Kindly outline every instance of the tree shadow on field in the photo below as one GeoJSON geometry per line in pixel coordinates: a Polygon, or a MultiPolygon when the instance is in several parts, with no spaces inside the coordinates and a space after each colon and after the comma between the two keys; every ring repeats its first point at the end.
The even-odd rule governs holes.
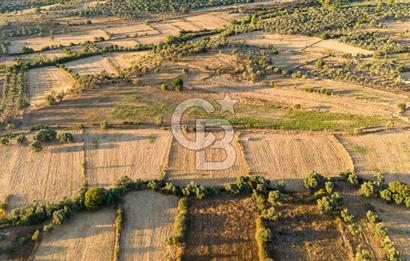
{"type": "MultiPolygon", "coordinates": [[[[86,134],[84,139],[86,144],[86,149],[91,151],[96,150],[113,149],[113,148],[121,146],[121,143],[145,142],[149,142],[153,140],[152,145],[159,136],[153,133],[153,137],[138,135],[139,134],[116,133],[97,133],[99,134],[91,133],[86,134]]],[[[137,146],[137,143],[132,145],[137,146]]]]}

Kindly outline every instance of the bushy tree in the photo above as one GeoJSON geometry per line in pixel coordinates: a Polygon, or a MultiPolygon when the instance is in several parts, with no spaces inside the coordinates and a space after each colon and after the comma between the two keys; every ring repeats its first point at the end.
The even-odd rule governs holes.
{"type": "Polygon", "coordinates": [[[67,132],[62,132],[64,133],[59,133],[57,136],[57,140],[61,143],[73,143],[74,141],[74,137],[71,133],[67,132]]]}
{"type": "Polygon", "coordinates": [[[364,183],[363,183],[360,188],[359,193],[364,197],[368,198],[372,197],[375,193],[375,188],[373,182],[369,181],[364,183]]]}
{"type": "Polygon", "coordinates": [[[268,202],[275,206],[280,205],[283,199],[283,194],[278,190],[273,191],[269,192],[268,197],[268,202]]]}
{"type": "Polygon", "coordinates": [[[36,134],[34,138],[36,141],[45,142],[49,142],[55,140],[57,135],[56,131],[53,129],[48,127],[46,128],[40,129],[37,134],[36,134]]]}
{"type": "Polygon", "coordinates": [[[102,188],[90,188],[85,194],[85,204],[86,208],[91,209],[96,209],[100,207],[104,204],[106,191],[102,188]]]}
{"type": "Polygon", "coordinates": [[[325,182],[325,178],[320,174],[316,172],[313,172],[304,178],[304,184],[305,188],[312,192],[318,189],[323,186],[325,182]]]}

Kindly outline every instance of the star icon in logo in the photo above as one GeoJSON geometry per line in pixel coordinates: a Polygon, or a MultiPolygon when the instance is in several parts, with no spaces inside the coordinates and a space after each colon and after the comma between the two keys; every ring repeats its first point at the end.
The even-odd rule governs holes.
{"type": "Polygon", "coordinates": [[[221,106],[221,110],[220,112],[221,114],[228,111],[233,114],[235,114],[234,107],[235,104],[239,102],[240,101],[236,100],[231,99],[231,98],[228,92],[227,92],[223,100],[217,100],[217,101],[221,106]]]}

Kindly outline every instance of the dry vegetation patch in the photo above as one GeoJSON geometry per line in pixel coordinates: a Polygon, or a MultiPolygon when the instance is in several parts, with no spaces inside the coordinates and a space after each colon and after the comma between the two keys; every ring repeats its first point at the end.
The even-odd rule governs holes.
{"type": "Polygon", "coordinates": [[[342,238],[342,234],[339,230],[337,225],[331,217],[321,214],[318,210],[316,205],[303,205],[287,204],[281,207],[281,216],[278,221],[269,224],[273,236],[273,240],[269,245],[274,260],[304,260],[308,261],[312,260],[350,260],[350,255],[346,246],[342,238]]]}
{"type": "Polygon", "coordinates": [[[120,52],[116,53],[111,53],[107,55],[108,60],[113,64],[115,68],[119,68],[124,69],[131,67],[138,64],[139,62],[148,52],[120,52]]]}
{"type": "Polygon", "coordinates": [[[410,210],[406,209],[402,207],[387,204],[383,202],[379,202],[378,200],[373,200],[371,204],[376,208],[377,212],[383,223],[387,229],[388,234],[394,243],[397,249],[401,254],[403,260],[410,260],[410,210]]]}
{"type": "Polygon", "coordinates": [[[77,60],[66,64],[66,67],[73,70],[73,72],[82,76],[85,75],[94,75],[99,74],[105,72],[109,74],[115,75],[118,74],[118,69],[113,66],[108,58],[104,56],[98,55],[99,56],[95,56],[87,58],[77,60]]]}
{"type": "Polygon", "coordinates": [[[165,196],[155,192],[146,191],[132,193],[127,195],[124,200],[125,218],[124,226],[122,231],[121,246],[122,253],[121,260],[165,260],[166,248],[165,239],[172,235],[172,229],[177,211],[178,198],[171,196],[165,196]]]}
{"type": "Polygon", "coordinates": [[[42,67],[44,68],[33,69],[29,71],[28,76],[30,103],[31,105],[38,106],[47,105],[47,95],[54,95],[60,92],[66,92],[71,89],[75,85],[74,81],[70,75],[66,72],[61,69],[53,67],[42,67]]]}
{"type": "Polygon", "coordinates": [[[354,162],[356,171],[361,175],[372,176],[377,173],[385,173],[387,182],[399,180],[410,184],[410,131],[389,131],[365,135],[348,137],[342,137],[341,139],[343,144],[349,152],[354,162]]]}
{"type": "Polygon", "coordinates": [[[114,185],[122,176],[127,176],[134,180],[139,179],[148,180],[159,179],[167,161],[168,154],[171,143],[171,133],[167,131],[155,130],[146,129],[148,130],[108,130],[104,131],[96,130],[87,130],[84,137],[86,144],[87,179],[89,184],[95,186],[103,186],[114,185]]]}
{"type": "Polygon", "coordinates": [[[184,256],[187,260],[258,260],[256,240],[255,239],[255,224],[256,212],[253,200],[249,198],[231,197],[233,198],[221,197],[202,200],[191,200],[189,210],[189,229],[187,235],[184,256]]]}
{"type": "Polygon", "coordinates": [[[15,144],[11,144],[6,147],[0,146],[0,160],[4,163],[0,165],[0,184],[2,189],[2,193],[9,195],[9,209],[12,209],[30,204],[36,201],[58,202],[65,197],[74,197],[84,184],[84,179],[82,165],[84,157],[81,133],[74,133],[75,143],[65,145],[59,144],[45,145],[43,151],[39,152],[33,152],[28,147],[15,144]]]}
{"type": "Polygon", "coordinates": [[[31,48],[36,51],[38,51],[45,47],[49,46],[58,45],[68,46],[72,43],[77,44],[88,41],[93,41],[97,37],[102,37],[106,38],[107,34],[101,29],[91,30],[92,31],[81,32],[77,34],[72,33],[57,35],[53,37],[37,37],[17,39],[10,42],[10,44],[8,47],[10,53],[19,53],[23,47],[27,47],[31,48]]]}
{"type": "MultiPolygon", "coordinates": [[[[196,152],[185,147],[179,144],[175,139],[172,144],[168,169],[167,176],[172,182],[180,185],[187,184],[193,181],[199,184],[208,186],[221,185],[233,182],[238,176],[243,176],[247,174],[247,167],[243,157],[242,152],[239,146],[237,137],[235,137],[231,144],[234,148],[236,152],[236,159],[233,166],[225,170],[198,170],[197,165],[196,152]]],[[[222,149],[214,149],[208,148],[205,149],[206,159],[209,162],[220,162],[225,160],[227,156],[225,151],[222,149]]],[[[192,133],[188,133],[187,136],[189,140],[195,140],[195,135],[192,133]]],[[[223,133],[215,133],[220,140],[223,137],[223,133]]]]}
{"type": "Polygon", "coordinates": [[[38,248],[33,254],[33,260],[111,260],[114,243],[114,225],[113,225],[115,213],[113,209],[106,209],[95,212],[76,214],[73,218],[63,225],[57,227],[51,232],[45,235],[38,248]]]}
{"type": "Polygon", "coordinates": [[[284,180],[290,190],[303,190],[303,177],[312,171],[316,171],[325,176],[337,176],[342,172],[353,168],[349,160],[349,156],[343,147],[333,135],[302,133],[297,134],[289,133],[261,132],[247,133],[241,136],[241,141],[244,145],[246,158],[252,174],[258,175],[262,175],[271,180],[276,181],[284,180]]]}

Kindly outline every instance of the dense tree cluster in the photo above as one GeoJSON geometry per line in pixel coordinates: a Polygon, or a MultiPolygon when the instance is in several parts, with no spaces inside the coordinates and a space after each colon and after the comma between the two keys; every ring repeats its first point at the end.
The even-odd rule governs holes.
{"type": "Polygon", "coordinates": [[[375,32],[358,31],[354,31],[344,35],[340,38],[343,42],[357,46],[367,49],[377,51],[380,53],[388,53],[386,54],[395,53],[399,53],[404,51],[406,49],[402,45],[392,38],[383,36],[381,33],[375,32]]]}
{"type": "Polygon", "coordinates": [[[410,3],[396,3],[398,4],[384,5],[381,7],[374,5],[355,5],[343,6],[338,8],[316,7],[309,7],[299,8],[289,11],[285,9],[283,10],[275,11],[271,14],[272,18],[261,24],[262,28],[266,31],[274,31],[279,33],[290,34],[298,33],[301,34],[316,35],[327,34],[336,36],[341,34],[344,30],[348,30],[355,27],[359,27],[364,24],[371,24],[375,25],[386,19],[396,19],[410,16],[410,3]]]}
{"type": "Polygon", "coordinates": [[[254,1],[252,0],[178,0],[110,0],[105,3],[98,5],[94,8],[90,8],[81,12],[86,15],[95,14],[100,14],[113,15],[128,19],[137,19],[142,17],[148,13],[183,13],[200,8],[241,3],[249,3],[254,1]]]}
{"type": "Polygon", "coordinates": [[[16,69],[16,70],[9,69],[6,74],[6,76],[3,82],[2,91],[2,97],[0,105],[0,110],[2,117],[3,121],[5,121],[11,117],[18,115],[19,110],[29,105],[25,98],[25,71],[16,69]]]}
{"type": "Polygon", "coordinates": [[[0,0],[0,13],[13,12],[31,8],[38,7],[55,4],[60,3],[68,2],[71,0],[16,0],[12,1],[8,0],[0,0]]]}
{"type": "Polygon", "coordinates": [[[378,88],[404,89],[408,88],[404,83],[404,81],[401,77],[401,73],[404,69],[404,65],[393,60],[382,60],[373,59],[369,60],[355,60],[348,63],[334,64],[326,64],[322,67],[313,69],[312,74],[317,76],[339,80],[344,80],[354,82],[363,85],[378,88]]]}

